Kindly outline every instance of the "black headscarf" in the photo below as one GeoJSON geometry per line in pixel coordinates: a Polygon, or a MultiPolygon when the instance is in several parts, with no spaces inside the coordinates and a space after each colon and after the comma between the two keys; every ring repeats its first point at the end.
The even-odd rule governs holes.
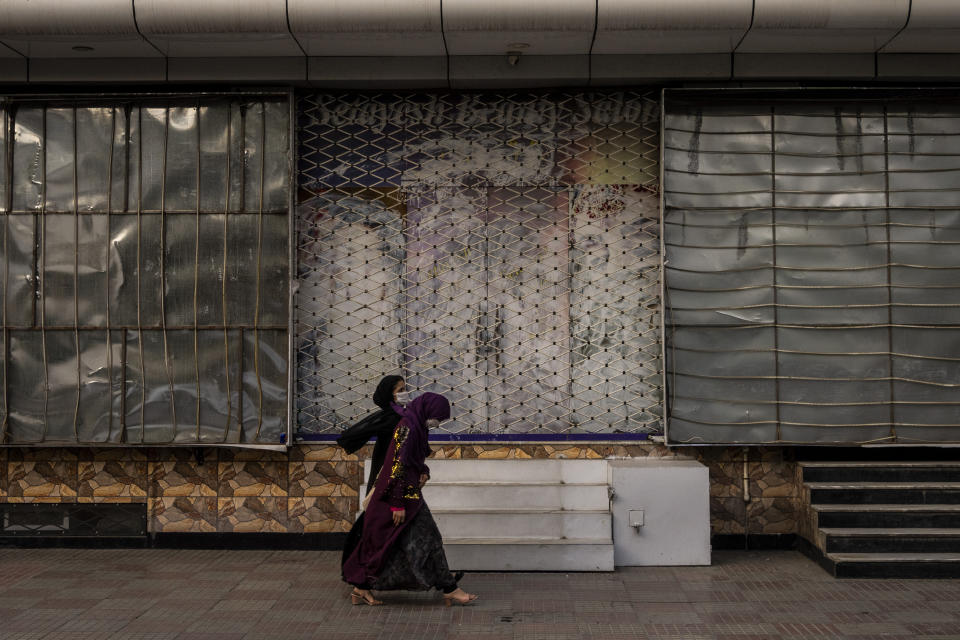
{"type": "Polygon", "coordinates": [[[402,376],[394,375],[390,375],[383,378],[378,385],[373,395],[373,401],[375,405],[385,410],[392,410],[391,405],[394,401],[394,389],[398,381],[404,380],[402,376]]]}
{"type": "Polygon", "coordinates": [[[368,480],[368,491],[372,487],[381,468],[394,430],[401,417],[392,407],[394,387],[398,381],[403,380],[402,376],[391,375],[383,378],[378,385],[373,395],[373,401],[381,410],[369,415],[342,432],[336,443],[348,453],[353,453],[366,444],[371,438],[377,437],[371,461],[371,470],[368,480]]]}

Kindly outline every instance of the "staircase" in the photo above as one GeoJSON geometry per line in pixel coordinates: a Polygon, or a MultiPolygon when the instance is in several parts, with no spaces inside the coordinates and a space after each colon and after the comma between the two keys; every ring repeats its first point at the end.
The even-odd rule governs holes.
{"type": "Polygon", "coordinates": [[[826,569],[838,577],[877,578],[960,578],[960,461],[929,460],[911,461],[800,461],[804,491],[809,500],[816,555],[826,569]]]}
{"type": "Polygon", "coordinates": [[[432,478],[422,492],[443,536],[449,566],[455,570],[492,571],[611,571],[615,568],[607,463],[603,460],[462,460],[428,460],[432,478]]]}

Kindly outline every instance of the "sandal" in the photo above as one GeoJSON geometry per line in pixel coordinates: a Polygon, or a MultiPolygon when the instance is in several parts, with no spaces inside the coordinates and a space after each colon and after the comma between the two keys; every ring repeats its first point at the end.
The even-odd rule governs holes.
{"type": "Polygon", "coordinates": [[[370,591],[362,593],[355,589],[350,595],[352,604],[355,605],[365,604],[369,606],[383,605],[383,602],[375,599],[370,591]]]}

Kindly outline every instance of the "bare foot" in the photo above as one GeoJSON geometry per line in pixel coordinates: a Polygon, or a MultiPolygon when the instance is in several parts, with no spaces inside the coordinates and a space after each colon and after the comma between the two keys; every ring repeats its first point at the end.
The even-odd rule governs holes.
{"type": "Polygon", "coordinates": [[[479,597],[475,594],[466,593],[462,588],[458,588],[454,591],[443,595],[446,606],[450,606],[453,604],[465,605],[473,602],[479,597]]]}

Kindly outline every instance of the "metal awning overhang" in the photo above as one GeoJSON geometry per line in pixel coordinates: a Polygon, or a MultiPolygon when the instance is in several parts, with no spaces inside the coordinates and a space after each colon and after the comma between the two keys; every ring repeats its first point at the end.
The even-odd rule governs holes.
{"type": "Polygon", "coordinates": [[[479,87],[608,85],[670,80],[960,79],[960,4],[953,0],[503,0],[113,0],[4,0],[0,5],[0,82],[275,82],[334,87],[479,87]]]}

